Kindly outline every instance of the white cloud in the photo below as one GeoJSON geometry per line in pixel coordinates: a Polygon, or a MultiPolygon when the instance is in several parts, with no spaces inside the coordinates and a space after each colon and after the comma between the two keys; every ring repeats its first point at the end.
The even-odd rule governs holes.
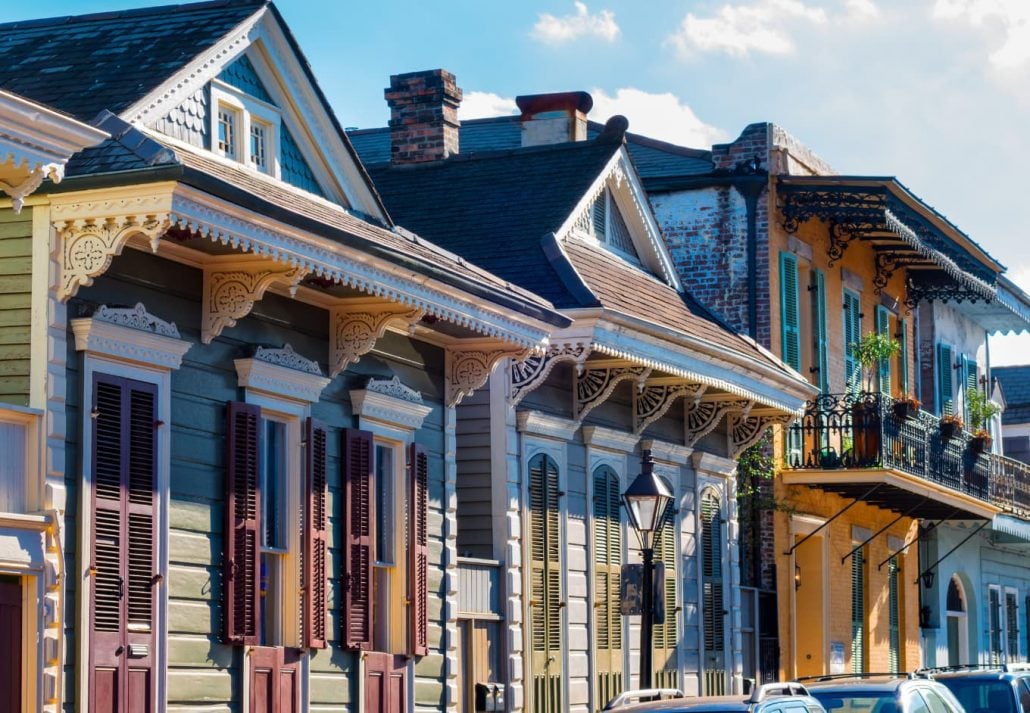
{"type": "Polygon", "coordinates": [[[618,37],[620,30],[615,20],[614,13],[606,9],[591,15],[586,4],[578,0],[574,3],[575,13],[558,17],[547,13],[542,13],[533,28],[531,36],[546,43],[559,44],[590,36],[612,42],[618,37]]]}
{"type": "Polygon", "coordinates": [[[734,56],[748,56],[751,52],[776,55],[786,55],[795,52],[795,44],[786,27],[789,22],[800,20],[815,24],[823,24],[828,20],[825,10],[807,5],[799,0],[758,0],[750,5],[724,5],[713,17],[701,18],[692,13],[687,14],[677,31],[670,36],[669,40],[681,56],[688,56],[696,52],[721,52],[734,56]]]}
{"type": "Polygon", "coordinates": [[[1002,37],[999,47],[989,55],[989,60],[994,67],[1001,70],[1018,68],[1030,61],[1030,3],[1025,0],[936,0],[932,13],[934,18],[945,20],[965,20],[975,27],[989,23],[1001,26],[1002,37]]]}
{"type": "Polygon", "coordinates": [[[844,3],[848,19],[859,21],[875,19],[880,16],[880,10],[873,0],[844,0],[844,3]]]}
{"type": "Polygon", "coordinates": [[[512,114],[517,112],[517,107],[514,99],[509,97],[503,97],[497,94],[488,92],[471,91],[464,94],[458,110],[459,119],[464,120],[493,117],[512,114]]]}
{"type": "Polygon", "coordinates": [[[672,93],[651,93],[633,88],[621,88],[616,90],[614,96],[596,88],[590,92],[595,102],[590,117],[602,123],[612,115],[623,114],[630,122],[630,131],[653,138],[691,147],[708,148],[713,144],[727,140],[728,136],[723,130],[705,123],[697,116],[691,108],[672,93]]]}

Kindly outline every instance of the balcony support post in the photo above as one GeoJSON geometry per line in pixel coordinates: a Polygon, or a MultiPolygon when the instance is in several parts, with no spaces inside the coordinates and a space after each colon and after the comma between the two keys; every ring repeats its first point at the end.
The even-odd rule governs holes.
{"type": "Polygon", "coordinates": [[[876,538],[903,518],[908,516],[924,504],[928,498],[924,496],[924,499],[908,510],[897,517],[861,543],[853,548],[849,553],[842,557],[841,562],[842,565],[857,552],[863,548],[867,544],[876,538]]]}
{"type": "Polygon", "coordinates": [[[839,511],[806,536],[792,546],[784,555],[788,556],[792,555],[794,551],[812,537],[828,526],[835,520],[846,512],[856,504],[865,500],[875,492],[883,483],[877,483],[859,498],[854,500],[839,511]]]}

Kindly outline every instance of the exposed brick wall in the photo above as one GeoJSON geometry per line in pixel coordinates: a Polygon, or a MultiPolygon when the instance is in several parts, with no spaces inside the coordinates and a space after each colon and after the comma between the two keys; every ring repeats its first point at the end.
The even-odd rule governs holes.
{"type": "Polygon", "coordinates": [[[457,110],[462,98],[462,93],[453,74],[441,69],[391,75],[390,86],[385,91],[385,97],[391,111],[389,123],[391,138],[391,162],[396,163],[417,163],[442,159],[459,152],[459,123],[457,110]]]}

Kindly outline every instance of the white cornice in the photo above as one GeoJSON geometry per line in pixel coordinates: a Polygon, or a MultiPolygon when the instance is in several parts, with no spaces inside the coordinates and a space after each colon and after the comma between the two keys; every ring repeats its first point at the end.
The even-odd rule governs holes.
{"type": "Polygon", "coordinates": [[[523,434],[543,436],[567,442],[572,441],[579,426],[578,422],[572,420],[550,415],[537,411],[519,411],[516,416],[517,420],[517,430],[523,434]]]}
{"type": "Polygon", "coordinates": [[[370,379],[364,389],[350,390],[352,407],[355,414],[361,417],[384,422],[414,431],[420,429],[426,416],[432,411],[432,407],[423,403],[421,394],[400,382],[399,377],[380,380],[370,379]]]}
{"type": "Polygon", "coordinates": [[[701,451],[695,451],[691,457],[692,463],[695,470],[709,474],[725,477],[732,476],[737,467],[737,461],[710,453],[701,451]]]}
{"type": "Polygon", "coordinates": [[[632,453],[640,439],[640,435],[629,432],[620,431],[599,426],[590,425],[582,427],[582,436],[585,443],[590,446],[623,453],[632,453]]]}
{"type": "MultiPolygon", "coordinates": [[[[142,328],[138,326],[126,326],[131,323],[112,321],[102,314],[89,318],[73,319],[71,324],[75,339],[76,350],[122,361],[128,361],[169,369],[178,369],[184,356],[193,344],[170,334],[178,335],[173,323],[170,330],[166,329],[169,323],[151,316],[157,326],[142,328]]],[[[114,312],[130,312],[135,310],[110,310],[114,312]]]]}
{"type": "Polygon", "coordinates": [[[650,450],[654,458],[658,461],[676,465],[685,465],[693,452],[693,448],[677,444],[651,439],[641,441],[640,446],[642,450],[650,450]]]}
{"type": "Polygon", "coordinates": [[[314,403],[318,401],[321,393],[331,380],[323,376],[315,363],[299,355],[287,345],[282,349],[259,349],[254,357],[234,360],[240,386],[296,401],[314,403]]]}

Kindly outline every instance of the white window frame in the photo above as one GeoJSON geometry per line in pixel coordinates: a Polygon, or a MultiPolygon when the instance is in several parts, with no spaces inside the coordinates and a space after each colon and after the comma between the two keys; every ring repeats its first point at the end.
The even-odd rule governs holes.
{"type": "Polygon", "coordinates": [[[7,510],[0,508],[0,512],[25,513],[36,513],[42,508],[44,480],[41,466],[43,456],[41,433],[42,410],[3,404],[0,408],[0,425],[22,427],[24,441],[23,450],[24,454],[23,473],[21,484],[23,502],[20,507],[7,510]]]}
{"type": "Polygon", "coordinates": [[[211,150],[216,154],[256,172],[279,178],[281,174],[280,142],[279,137],[282,120],[280,111],[273,105],[241,92],[227,83],[216,79],[211,81],[211,150]],[[218,147],[219,110],[223,108],[235,112],[239,123],[236,128],[235,147],[237,154],[235,158],[227,156],[218,147]],[[253,164],[251,154],[251,126],[258,122],[266,128],[265,144],[266,168],[261,170],[253,164]]]}
{"type": "Polygon", "coordinates": [[[1003,648],[1006,663],[1014,663],[1019,661],[1020,657],[1020,643],[1022,632],[1019,631],[1020,619],[1020,608],[1019,593],[1017,587],[1005,586],[1002,591],[1001,610],[1002,608],[1003,636],[1003,648]],[[1009,650],[1008,645],[1009,640],[1008,635],[1008,630],[1010,623],[1008,619],[1008,615],[1007,598],[1010,594],[1014,599],[1016,607],[1015,623],[1016,629],[1016,648],[1014,652],[1009,650]]]}
{"type": "Polygon", "coordinates": [[[380,613],[380,591],[387,605],[388,616],[385,620],[373,615],[374,637],[386,642],[385,648],[375,648],[397,654],[403,654],[407,652],[408,589],[409,579],[408,554],[404,546],[407,535],[408,521],[405,516],[410,517],[407,487],[407,451],[413,439],[414,433],[406,434],[404,440],[386,438],[370,428],[373,435],[374,470],[376,474],[375,513],[373,524],[376,547],[376,556],[373,562],[373,574],[377,596],[373,604],[373,614],[380,613]],[[393,500],[389,517],[393,532],[391,561],[379,559],[378,543],[379,525],[385,521],[378,509],[379,465],[379,451],[382,447],[391,453],[392,469],[390,474],[393,500]]]}
{"type": "Polygon", "coordinates": [[[1005,663],[1007,648],[1007,634],[1005,626],[1006,613],[1005,609],[1004,588],[998,584],[989,584],[987,587],[987,595],[985,598],[987,633],[987,642],[986,651],[987,659],[986,663],[991,663],[991,658],[994,654],[991,639],[993,635],[991,628],[991,619],[992,617],[990,592],[993,590],[998,592],[999,609],[998,614],[999,618],[1000,640],[1000,650],[998,653],[1001,663],[1005,663]]]}
{"type": "Polygon", "coordinates": [[[949,580],[949,587],[952,580],[955,582],[965,610],[955,610],[947,609],[947,587],[944,588],[944,607],[946,619],[945,638],[945,643],[947,647],[947,621],[952,618],[956,619],[958,635],[959,665],[970,663],[969,648],[969,634],[968,630],[969,622],[969,609],[970,605],[965,586],[960,578],[953,575],[949,580]]]}

